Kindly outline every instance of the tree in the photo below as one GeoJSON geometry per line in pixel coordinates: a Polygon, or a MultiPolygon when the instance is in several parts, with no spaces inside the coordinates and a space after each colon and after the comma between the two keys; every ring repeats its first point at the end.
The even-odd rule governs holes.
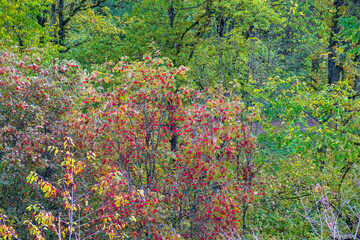
{"type": "Polygon", "coordinates": [[[23,1],[11,1],[1,0],[0,5],[2,6],[2,10],[0,13],[1,20],[0,21],[0,35],[2,39],[11,40],[15,41],[15,44],[25,48],[34,43],[39,43],[40,38],[44,37],[48,34],[49,28],[45,28],[45,26],[40,26],[37,21],[37,17],[41,17],[46,10],[48,5],[53,1],[49,0],[23,1]]]}
{"type": "Polygon", "coordinates": [[[76,131],[75,144],[85,149],[90,149],[100,157],[96,165],[98,178],[102,179],[111,172],[118,170],[126,184],[117,187],[106,181],[102,186],[103,193],[114,205],[105,212],[135,218],[122,229],[111,228],[117,237],[124,232],[140,238],[159,238],[167,236],[176,236],[188,238],[208,238],[243,231],[245,237],[247,212],[248,207],[261,193],[262,186],[258,177],[259,168],[251,158],[256,153],[255,143],[247,124],[261,118],[256,109],[246,110],[235,96],[226,97],[210,89],[199,91],[187,88],[176,89],[176,81],[182,79],[186,68],[169,68],[167,60],[146,58],[143,62],[128,63],[124,61],[115,66],[105,65],[106,69],[100,69],[88,80],[91,85],[88,91],[88,96],[83,102],[83,111],[73,118],[78,120],[73,127],[76,131]],[[244,226],[242,230],[236,230],[242,220],[244,226]],[[126,207],[133,203],[133,208],[126,207]]]}
{"type": "Polygon", "coordinates": [[[27,195],[30,189],[24,184],[25,175],[35,169],[43,174],[46,179],[51,179],[56,176],[59,166],[48,153],[48,146],[57,146],[68,132],[66,116],[75,104],[78,92],[83,86],[77,73],[78,65],[73,61],[61,61],[57,59],[51,60],[44,57],[44,52],[40,49],[25,49],[26,54],[21,53],[19,48],[15,47],[11,49],[2,49],[0,55],[2,64],[0,68],[0,82],[1,86],[0,93],[0,120],[1,138],[0,142],[1,176],[0,188],[1,192],[0,208],[5,210],[5,214],[12,217],[21,222],[25,202],[30,198],[37,198],[32,195],[27,195]]]}

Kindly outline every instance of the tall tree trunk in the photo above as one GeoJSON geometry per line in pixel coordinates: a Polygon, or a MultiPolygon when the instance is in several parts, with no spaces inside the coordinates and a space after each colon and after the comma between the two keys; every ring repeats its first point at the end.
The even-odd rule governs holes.
{"type": "Polygon", "coordinates": [[[321,60],[318,56],[314,56],[314,57],[311,61],[311,74],[310,76],[311,84],[316,84],[312,86],[316,87],[316,85],[318,81],[318,75],[320,68],[320,60],[321,60]]]}
{"type": "MultiPolygon", "coordinates": [[[[354,86],[354,90],[356,91],[360,91],[360,75],[356,75],[355,77],[354,86]]],[[[356,69],[357,67],[359,72],[360,72],[360,53],[358,54],[356,54],[354,58],[354,61],[356,65],[356,69]]]]}
{"type": "Polygon", "coordinates": [[[337,36],[340,31],[340,27],[338,24],[338,20],[341,15],[340,14],[340,9],[344,4],[344,0],[334,0],[333,5],[334,6],[335,6],[336,13],[335,14],[332,18],[332,25],[330,34],[329,45],[329,50],[330,54],[328,56],[328,84],[334,84],[340,80],[341,73],[343,72],[343,69],[341,65],[336,63],[337,56],[336,51],[336,47],[338,44],[337,36]]]}
{"type": "Polygon", "coordinates": [[[172,0],[170,0],[170,5],[168,11],[169,23],[171,28],[175,27],[174,26],[175,12],[175,10],[173,6],[172,0]]]}
{"type": "Polygon", "coordinates": [[[225,21],[224,17],[222,12],[221,15],[218,16],[217,21],[217,34],[219,38],[220,38],[224,37],[225,33],[225,29],[226,19],[225,21]]]}
{"type": "Polygon", "coordinates": [[[58,9],[59,27],[59,45],[64,46],[65,42],[65,30],[64,13],[64,1],[66,0],[59,0],[58,3],[58,9]]]}
{"type": "MultiPolygon", "coordinates": [[[[42,16],[37,16],[37,20],[39,25],[44,28],[45,28],[45,25],[47,21],[47,19],[49,12],[48,10],[44,10],[42,16]]],[[[42,35],[40,38],[40,44],[44,43],[43,42],[44,37],[42,35]]]]}

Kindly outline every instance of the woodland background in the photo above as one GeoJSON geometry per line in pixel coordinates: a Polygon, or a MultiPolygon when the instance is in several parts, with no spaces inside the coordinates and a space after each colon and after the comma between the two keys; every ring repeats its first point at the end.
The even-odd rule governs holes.
{"type": "Polygon", "coordinates": [[[360,182],[359,178],[360,140],[360,0],[58,0],[0,0],[0,236],[4,239],[310,239],[360,239],[360,182]]]}

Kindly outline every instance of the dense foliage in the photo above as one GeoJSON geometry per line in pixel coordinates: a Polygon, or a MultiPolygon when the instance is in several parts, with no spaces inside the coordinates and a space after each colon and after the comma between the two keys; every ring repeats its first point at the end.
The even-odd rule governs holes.
{"type": "Polygon", "coordinates": [[[356,0],[226,0],[34,0],[30,1],[0,0],[0,237],[4,239],[340,239],[360,239],[360,184],[359,180],[360,136],[360,1],[356,0]]]}

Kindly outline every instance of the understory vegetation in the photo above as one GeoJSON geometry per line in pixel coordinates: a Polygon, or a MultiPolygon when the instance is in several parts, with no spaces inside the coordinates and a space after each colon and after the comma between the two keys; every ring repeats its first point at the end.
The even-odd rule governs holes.
{"type": "Polygon", "coordinates": [[[360,0],[69,0],[0,0],[0,238],[5,239],[257,239],[360,239],[360,0]]]}

